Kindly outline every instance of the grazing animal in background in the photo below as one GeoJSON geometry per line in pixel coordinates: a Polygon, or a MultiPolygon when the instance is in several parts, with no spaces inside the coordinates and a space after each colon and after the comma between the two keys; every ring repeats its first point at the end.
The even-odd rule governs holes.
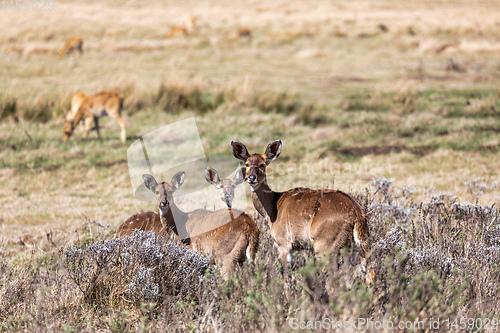
{"type": "Polygon", "coordinates": [[[68,140],[78,123],[83,119],[85,120],[84,138],[87,137],[88,133],[91,129],[92,121],[94,122],[96,131],[99,139],[101,138],[99,130],[99,125],[98,118],[107,115],[116,120],[119,124],[121,128],[120,140],[125,144],[126,138],[126,124],[121,115],[123,107],[123,96],[117,92],[111,91],[104,91],[88,96],[84,98],[73,117],[67,115],[65,121],[65,125],[63,131],[63,140],[68,140]]]}
{"type": "Polygon", "coordinates": [[[63,56],[71,54],[74,51],[78,50],[81,56],[83,53],[83,39],[80,37],[72,37],[68,39],[67,39],[63,46],[60,50],[58,56],[60,58],[64,57],[63,56]]]}
{"type": "Polygon", "coordinates": [[[179,36],[188,37],[194,30],[196,26],[196,21],[199,19],[195,16],[192,16],[192,15],[187,18],[185,26],[175,26],[171,28],[169,32],[166,36],[166,38],[170,38],[179,36]]]}
{"type": "Polygon", "coordinates": [[[174,26],[176,27],[172,27],[169,32],[166,36],[166,38],[170,38],[180,36],[188,37],[189,35],[189,34],[186,27],[180,26],[174,26]]]}
{"type": "Polygon", "coordinates": [[[197,23],[199,19],[198,16],[192,15],[190,15],[186,20],[186,27],[188,31],[189,32],[193,32],[196,27],[197,23]]]}
{"type": "Polygon", "coordinates": [[[259,230],[256,224],[248,217],[242,214],[235,218],[226,210],[211,211],[203,210],[196,210],[190,213],[183,212],[174,204],[173,193],[184,183],[184,172],[178,172],[173,177],[171,181],[158,184],[154,177],[148,174],[143,175],[144,185],[156,195],[160,214],[149,212],[140,213],[131,217],[120,226],[117,232],[117,237],[123,237],[131,235],[136,228],[145,231],[151,230],[161,235],[168,235],[181,239],[183,243],[191,249],[201,253],[221,263],[221,271],[224,277],[233,272],[236,264],[244,262],[246,253],[252,260],[257,250],[259,237],[259,230]],[[203,229],[208,230],[186,238],[182,237],[203,229]]]}
{"type": "Polygon", "coordinates": [[[244,38],[248,39],[248,41],[251,41],[253,36],[252,33],[251,29],[247,28],[239,28],[237,31],[237,37],[241,39],[245,39],[244,38]]]}
{"type": "Polygon", "coordinates": [[[292,261],[292,251],[306,249],[311,241],[316,253],[322,254],[327,253],[336,258],[341,248],[349,246],[353,237],[357,244],[361,246],[364,256],[362,263],[366,272],[366,283],[374,282],[375,274],[367,265],[366,257],[369,253],[370,247],[368,241],[368,229],[365,211],[353,197],[343,192],[329,189],[323,189],[317,190],[305,188],[296,188],[283,192],[274,192],[267,183],[266,174],[266,167],[280,155],[282,143],[279,139],[270,143],[263,154],[250,154],[244,144],[232,141],[232,151],[234,156],[245,163],[247,179],[252,191],[252,200],[256,209],[266,220],[269,224],[271,234],[278,246],[279,256],[283,263],[292,261]]]}

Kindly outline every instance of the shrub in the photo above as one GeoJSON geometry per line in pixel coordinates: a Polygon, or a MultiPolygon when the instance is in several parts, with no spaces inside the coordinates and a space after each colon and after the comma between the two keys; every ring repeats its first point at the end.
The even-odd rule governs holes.
{"type": "Polygon", "coordinates": [[[166,241],[152,232],[135,231],[133,236],[91,243],[84,247],[72,246],[64,251],[66,269],[87,300],[99,305],[110,305],[109,300],[116,300],[122,297],[137,304],[144,302],[159,302],[163,299],[168,298],[182,299],[187,296],[194,298],[199,291],[204,277],[205,270],[209,268],[207,259],[200,254],[189,249],[173,239],[166,241]]]}

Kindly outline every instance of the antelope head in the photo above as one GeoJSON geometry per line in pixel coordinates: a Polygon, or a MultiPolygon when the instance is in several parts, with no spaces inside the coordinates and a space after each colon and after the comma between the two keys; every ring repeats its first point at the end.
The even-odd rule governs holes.
{"type": "Polygon", "coordinates": [[[244,182],[245,178],[245,169],[243,168],[239,169],[236,173],[233,179],[226,179],[220,180],[217,172],[214,168],[207,167],[205,171],[205,177],[207,182],[215,186],[220,192],[220,197],[223,202],[230,208],[232,207],[232,202],[234,198],[234,194],[235,188],[239,185],[244,182]]]}
{"type": "Polygon", "coordinates": [[[266,167],[280,155],[282,143],[281,140],[275,140],[268,145],[264,153],[265,154],[249,154],[244,144],[235,141],[231,142],[233,155],[237,158],[245,163],[245,168],[247,180],[253,191],[257,190],[261,184],[266,183],[266,167]]]}
{"type": "Polygon", "coordinates": [[[166,215],[170,207],[173,202],[173,193],[184,183],[185,173],[181,171],[175,174],[170,182],[163,182],[158,184],[155,178],[151,175],[147,174],[143,174],[142,178],[143,178],[145,186],[156,195],[158,207],[161,215],[166,215]]]}
{"type": "Polygon", "coordinates": [[[63,132],[63,139],[64,141],[68,140],[71,136],[73,132],[74,128],[74,121],[73,119],[69,119],[69,117],[66,117],[63,132]]]}

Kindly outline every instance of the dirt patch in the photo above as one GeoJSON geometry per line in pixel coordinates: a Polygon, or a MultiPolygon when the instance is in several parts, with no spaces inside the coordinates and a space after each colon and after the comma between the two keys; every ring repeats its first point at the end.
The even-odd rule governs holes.
{"type": "Polygon", "coordinates": [[[408,152],[419,156],[423,156],[428,154],[436,150],[436,147],[429,146],[409,147],[399,146],[393,145],[395,146],[378,146],[356,147],[335,148],[331,148],[321,154],[322,158],[330,153],[344,155],[348,155],[356,157],[362,157],[368,155],[385,155],[393,153],[408,152]]]}
{"type": "MultiPolygon", "coordinates": [[[[328,149],[319,156],[322,158],[331,154],[338,155],[344,155],[356,157],[362,157],[368,155],[386,155],[394,153],[408,152],[421,157],[438,150],[438,147],[432,146],[426,146],[408,147],[396,145],[389,145],[387,146],[377,146],[355,147],[346,147],[342,148],[334,147],[328,149]]],[[[488,153],[494,153],[500,151],[498,146],[481,145],[473,150],[488,153]]],[[[460,151],[470,150],[469,149],[460,147],[454,147],[453,150],[460,151]]]]}
{"type": "Polygon", "coordinates": [[[320,86],[324,87],[337,86],[341,84],[348,83],[359,83],[368,82],[372,80],[366,78],[355,76],[354,76],[333,75],[328,77],[321,79],[320,84],[320,86]]]}
{"type": "Polygon", "coordinates": [[[100,161],[95,163],[95,166],[98,167],[103,167],[107,168],[111,167],[115,165],[126,164],[128,160],[122,159],[114,161],[100,161]]]}

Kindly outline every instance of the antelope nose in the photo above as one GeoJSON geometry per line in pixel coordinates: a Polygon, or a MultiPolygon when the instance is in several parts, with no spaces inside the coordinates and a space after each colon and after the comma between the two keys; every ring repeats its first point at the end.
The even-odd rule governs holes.
{"type": "Polygon", "coordinates": [[[256,176],[254,175],[249,175],[248,179],[250,183],[251,182],[255,182],[256,180],[256,176]]]}

